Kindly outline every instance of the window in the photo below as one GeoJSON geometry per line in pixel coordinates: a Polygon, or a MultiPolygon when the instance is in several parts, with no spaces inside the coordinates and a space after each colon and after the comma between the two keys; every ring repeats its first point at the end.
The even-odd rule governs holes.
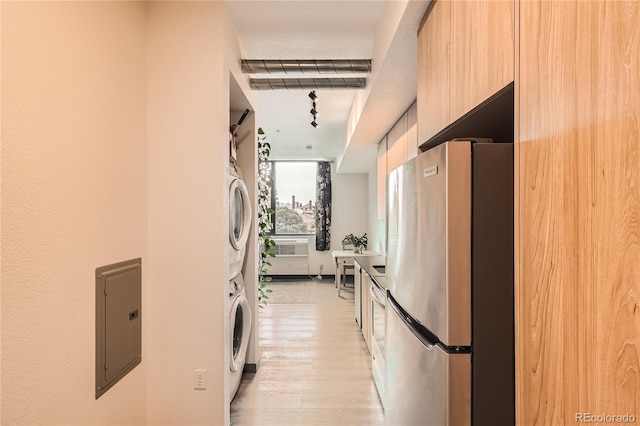
{"type": "Polygon", "coordinates": [[[273,234],[315,234],[315,209],[317,162],[283,162],[273,161],[271,170],[272,176],[272,190],[272,208],[275,212],[273,219],[273,234]]]}

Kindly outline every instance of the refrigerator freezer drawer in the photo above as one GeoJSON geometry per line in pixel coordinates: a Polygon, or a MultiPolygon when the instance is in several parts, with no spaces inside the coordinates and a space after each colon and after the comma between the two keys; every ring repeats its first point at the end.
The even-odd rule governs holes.
{"type": "Polygon", "coordinates": [[[471,354],[448,354],[435,345],[430,350],[416,337],[394,309],[386,308],[386,320],[385,395],[385,425],[448,426],[470,425],[471,397],[471,354]]]}

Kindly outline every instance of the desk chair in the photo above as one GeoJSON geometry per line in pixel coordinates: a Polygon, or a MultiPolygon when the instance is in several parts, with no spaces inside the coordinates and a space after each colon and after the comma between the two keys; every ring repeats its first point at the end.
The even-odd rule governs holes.
{"type": "MultiPolygon", "coordinates": [[[[341,265],[341,270],[342,271],[338,272],[342,274],[342,279],[343,287],[346,281],[347,271],[350,270],[355,270],[354,259],[352,258],[350,259],[343,259],[341,265]]],[[[346,250],[353,249],[353,245],[346,245],[342,245],[343,250],[346,250]]]]}

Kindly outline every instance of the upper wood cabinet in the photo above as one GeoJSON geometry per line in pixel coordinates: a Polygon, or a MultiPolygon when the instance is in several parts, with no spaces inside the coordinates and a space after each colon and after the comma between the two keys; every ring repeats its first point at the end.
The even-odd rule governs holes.
{"type": "Polygon", "coordinates": [[[505,1],[470,0],[472,1],[451,1],[451,94],[450,100],[451,121],[455,121],[514,80],[514,1],[505,1]]]}
{"type": "Polygon", "coordinates": [[[386,215],[386,179],[388,167],[387,162],[387,138],[386,134],[377,147],[377,219],[385,219],[386,215]]]}
{"type": "Polygon", "coordinates": [[[388,166],[387,175],[402,164],[407,161],[407,156],[408,125],[407,114],[405,113],[388,133],[388,145],[387,149],[388,153],[388,166]]]}
{"type": "Polygon", "coordinates": [[[417,96],[418,112],[418,144],[423,143],[506,86],[514,80],[515,58],[514,15],[514,1],[473,0],[461,1],[437,0],[422,25],[418,35],[418,91],[417,96]]]}
{"type": "Polygon", "coordinates": [[[378,145],[377,158],[377,195],[378,219],[385,219],[386,211],[386,178],[389,173],[418,154],[417,124],[416,103],[414,103],[400,118],[378,145]]]}
{"type": "Polygon", "coordinates": [[[408,128],[407,133],[407,156],[406,160],[409,160],[417,156],[419,151],[418,146],[417,121],[417,103],[414,103],[409,109],[406,114],[407,116],[407,124],[408,128]]]}
{"type": "Polygon", "coordinates": [[[450,50],[451,28],[451,2],[443,0],[438,0],[434,4],[426,20],[422,23],[418,36],[418,71],[417,92],[418,144],[422,143],[451,123],[449,102],[450,86],[450,50]]]}

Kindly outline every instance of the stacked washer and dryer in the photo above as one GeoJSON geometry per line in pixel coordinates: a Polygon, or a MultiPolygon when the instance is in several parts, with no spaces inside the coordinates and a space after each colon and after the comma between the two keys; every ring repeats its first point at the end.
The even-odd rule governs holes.
{"type": "Polygon", "coordinates": [[[243,180],[241,172],[235,161],[231,160],[229,166],[229,203],[230,207],[229,218],[229,269],[230,277],[229,286],[231,355],[230,368],[230,398],[233,399],[238,389],[245,363],[252,323],[251,310],[248,302],[242,273],[249,234],[251,227],[252,216],[249,193],[243,180]]]}

